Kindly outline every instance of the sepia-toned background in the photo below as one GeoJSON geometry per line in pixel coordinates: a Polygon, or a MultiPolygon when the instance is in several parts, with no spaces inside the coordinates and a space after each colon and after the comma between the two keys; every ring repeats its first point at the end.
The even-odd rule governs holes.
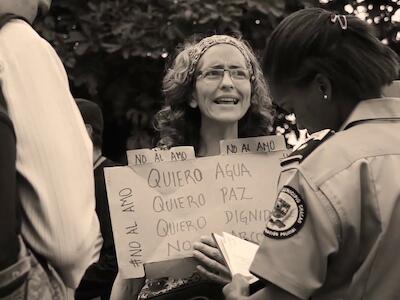
{"type": "MultiPolygon", "coordinates": [[[[121,162],[125,161],[125,150],[130,149],[152,147],[157,139],[152,124],[152,117],[162,104],[161,83],[166,65],[175,52],[176,47],[193,34],[228,33],[240,34],[260,53],[270,32],[285,16],[301,8],[319,6],[338,13],[352,13],[374,25],[382,42],[390,45],[396,52],[400,54],[400,0],[357,0],[353,1],[339,0],[96,0],[83,1],[78,0],[54,0],[50,14],[35,24],[41,35],[53,44],[66,66],[73,95],[95,101],[102,107],[105,120],[103,153],[112,159],[121,162]]],[[[298,136],[294,116],[279,111],[274,127],[275,132],[285,135],[290,145],[298,136]]]]}

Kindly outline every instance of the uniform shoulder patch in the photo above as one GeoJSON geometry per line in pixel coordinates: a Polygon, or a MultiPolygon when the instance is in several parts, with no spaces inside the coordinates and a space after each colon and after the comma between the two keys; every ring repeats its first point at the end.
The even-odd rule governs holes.
{"type": "Polygon", "coordinates": [[[283,239],[291,237],[300,231],[306,219],[307,213],[306,205],[301,196],[295,189],[289,186],[284,186],[279,193],[272,212],[271,213],[269,220],[264,231],[264,235],[273,239],[283,239]]]}
{"type": "Polygon", "coordinates": [[[334,130],[326,129],[313,134],[302,144],[286,158],[281,161],[281,166],[283,167],[294,162],[300,163],[309,155],[320,145],[330,137],[334,135],[334,130]]]}

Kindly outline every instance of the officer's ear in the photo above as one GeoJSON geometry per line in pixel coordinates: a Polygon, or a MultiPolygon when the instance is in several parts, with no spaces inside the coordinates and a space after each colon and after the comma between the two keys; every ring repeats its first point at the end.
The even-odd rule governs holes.
{"type": "Polygon", "coordinates": [[[324,101],[331,101],[332,97],[332,86],[331,82],[328,77],[321,73],[318,73],[315,77],[313,82],[319,91],[321,100],[324,101]]]}

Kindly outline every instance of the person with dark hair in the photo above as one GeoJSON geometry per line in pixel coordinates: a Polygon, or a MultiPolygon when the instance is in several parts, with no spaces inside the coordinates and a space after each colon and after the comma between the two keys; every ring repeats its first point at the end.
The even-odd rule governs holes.
{"type": "Polygon", "coordinates": [[[75,98],[76,103],[81,114],[87,131],[91,140],[93,144],[93,161],[95,166],[99,160],[103,161],[107,159],[102,155],[103,134],[104,122],[102,112],[100,107],[95,102],[91,101],[81,98],[75,98]]]}
{"type": "Polygon", "coordinates": [[[112,286],[118,271],[115,248],[108,203],[104,173],[104,167],[111,167],[120,165],[102,155],[102,140],[104,123],[101,108],[94,102],[84,99],[78,98],[75,99],[85,124],[88,133],[93,143],[93,163],[95,186],[96,212],[99,219],[101,232],[103,239],[103,244],[98,261],[89,266],[84,275],[75,293],[75,299],[79,300],[92,299],[99,296],[102,300],[108,300],[110,297],[112,286]]]}
{"type": "MultiPolygon", "coordinates": [[[[38,13],[47,13],[52,0],[0,0],[0,16],[9,18],[0,31],[0,77],[1,87],[7,112],[15,130],[17,155],[15,164],[17,175],[16,185],[21,211],[21,237],[26,251],[18,264],[20,268],[6,270],[5,274],[0,272],[0,284],[24,275],[26,280],[11,297],[11,299],[72,299],[76,288],[88,266],[98,259],[102,241],[98,220],[95,210],[92,164],[92,146],[81,117],[69,89],[67,74],[58,56],[50,44],[38,35],[31,26],[38,13]]],[[[9,251],[15,246],[10,239],[9,251]]],[[[0,253],[8,252],[1,246],[0,253]]]]}
{"type": "Polygon", "coordinates": [[[285,18],[271,34],[265,50],[263,67],[269,83],[274,102],[289,112],[294,112],[299,123],[313,133],[310,139],[281,163],[283,167],[279,182],[279,191],[275,206],[264,231],[265,237],[249,270],[265,282],[265,288],[248,297],[248,286],[242,276],[234,276],[232,283],[223,288],[226,299],[396,299],[400,294],[398,279],[400,275],[400,262],[396,257],[400,242],[400,235],[396,232],[400,226],[400,187],[398,179],[400,167],[400,99],[381,96],[383,89],[399,76],[399,58],[392,50],[377,39],[371,27],[355,16],[337,14],[318,8],[299,10],[285,18]]]}
{"type": "MultiPolygon", "coordinates": [[[[218,155],[220,140],[267,135],[271,133],[272,123],[272,107],[266,84],[257,58],[247,43],[240,38],[224,35],[212,35],[198,41],[186,43],[174,59],[163,80],[163,90],[165,97],[165,105],[155,116],[155,128],[160,132],[159,148],[169,148],[174,146],[189,145],[194,146],[196,156],[200,157],[218,155]]],[[[147,279],[144,288],[140,291],[139,300],[158,295],[162,299],[187,299],[198,296],[202,299],[218,298],[222,296],[221,286],[231,281],[230,274],[215,243],[211,237],[205,236],[198,242],[194,243],[193,258],[177,261],[163,262],[163,268],[167,267],[174,272],[188,274],[183,278],[174,274],[158,279],[147,279]],[[199,283],[196,288],[181,288],[188,282],[193,282],[195,278],[199,283]],[[178,287],[177,292],[173,294],[174,287],[178,287]]],[[[119,291],[127,291],[127,299],[140,289],[140,280],[132,280],[127,285],[116,279],[119,291]]]]}

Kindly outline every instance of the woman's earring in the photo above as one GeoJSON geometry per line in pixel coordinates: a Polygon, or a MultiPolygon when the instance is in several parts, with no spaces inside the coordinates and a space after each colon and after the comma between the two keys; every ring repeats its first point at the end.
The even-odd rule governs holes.
{"type": "Polygon", "coordinates": [[[196,106],[198,105],[196,100],[192,99],[191,99],[189,103],[189,106],[194,109],[194,108],[198,107],[196,106]]]}
{"type": "Polygon", "coordinates": [[[325,94],[324,93],[323,98],[325,101],[328,100],[328,96],[329,95],[325,94]]]}

